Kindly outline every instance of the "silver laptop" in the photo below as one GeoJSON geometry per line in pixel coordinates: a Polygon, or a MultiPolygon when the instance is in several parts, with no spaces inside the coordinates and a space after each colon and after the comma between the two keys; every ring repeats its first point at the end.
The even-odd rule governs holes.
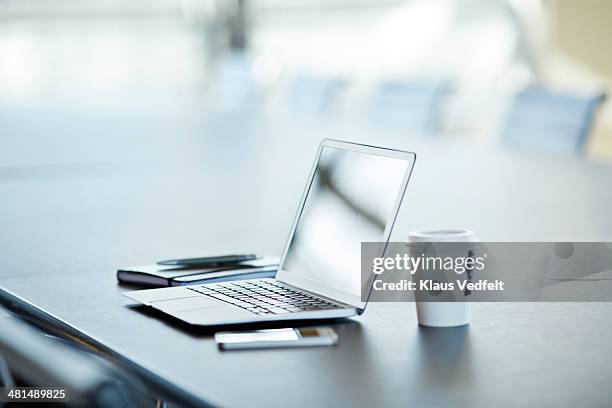
{"type": "MultiPolygon", "coordinates": [[[[318,319],[347,317],[362,313],[367,303],[362,300],[361,257],[361,242],[388,242],[416,157],[414,153],[325,139],[321,144],[281,258],[276,278],[258,279],[134,291],[124,293],[127,297],[191,324],[204,326],[249,323],[268,321],[318,319]]],[[[371,282],[364,283],[365,293],[369,293],[371,282]]]]}

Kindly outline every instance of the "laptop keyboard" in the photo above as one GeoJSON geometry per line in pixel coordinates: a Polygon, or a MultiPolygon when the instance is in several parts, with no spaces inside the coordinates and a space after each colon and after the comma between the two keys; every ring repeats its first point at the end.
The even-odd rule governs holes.
{"type": "Polygon", "coordinates": [[[298,290],[276,281],[256,281],[246,281],[224,282],[205,286],[187,287],[191,290],[234,305],[259,315],[271,315],[309,311],[328,310],[341,308],[341,306],[316,296],[298,290]]]}

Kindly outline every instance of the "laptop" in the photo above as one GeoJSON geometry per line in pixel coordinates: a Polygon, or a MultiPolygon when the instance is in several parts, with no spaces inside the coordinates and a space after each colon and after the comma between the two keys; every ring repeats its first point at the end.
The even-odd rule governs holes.
{"type": "MultiPolygon", "coordinates": [[[[388,242],[403,198],[416,157],[415,153],[326,139],[320,145],[282,255],[276,277],[132,291],[123,294],[129,298],[193,325],[212,326],[274,321],[343,318],[363,313],[368,299],[362,299],[362,293],[371,293],[371,282],[361,282],[361,242],[388,242]]],[[[382,244],[381,255],[387,245],[382,244]]]]}

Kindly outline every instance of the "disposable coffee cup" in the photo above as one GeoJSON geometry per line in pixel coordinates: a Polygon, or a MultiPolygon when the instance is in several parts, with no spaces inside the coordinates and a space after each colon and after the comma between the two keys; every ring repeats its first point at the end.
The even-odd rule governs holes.
{"type": "MultiPolygon", "coordinates": [[[[419,325],[431,327],[453,327],[469,324],[471,306],[469,302],[463,299],[459,301],[446,300],[442,302],[430,301],[419,301],[419,296],[417,295],[415,301],[419,325]]],[[[465,256],[469,256],[468,252],[469,244],[478,242],[473,232],[469,230],[459,229],[448,229],[446,230],[416,231],[412,232],[408,235],[408,249],[418,247],[418,244],[429,243],[439,243],[462,242],[466,243],[466,246],[451,247],[466,251],[465,256]]],[[[441,256],[449,255],[458,256],[455,252],[454,254],[437,254],[441,256]]]]}

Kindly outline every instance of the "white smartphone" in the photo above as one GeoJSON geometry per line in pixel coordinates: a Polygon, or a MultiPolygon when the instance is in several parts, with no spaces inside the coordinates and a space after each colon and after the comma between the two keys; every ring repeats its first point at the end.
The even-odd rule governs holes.
{"type": "Polygon", "coordinates": [[[334,330],[330,328],[283,328],[281,329],[274,329],[234,332],[219,332],[215,334],[215,339],[220,350],[257,349],[295,347],[326,346],[331,346],[337,344],[338,337],[334,330]]]}

